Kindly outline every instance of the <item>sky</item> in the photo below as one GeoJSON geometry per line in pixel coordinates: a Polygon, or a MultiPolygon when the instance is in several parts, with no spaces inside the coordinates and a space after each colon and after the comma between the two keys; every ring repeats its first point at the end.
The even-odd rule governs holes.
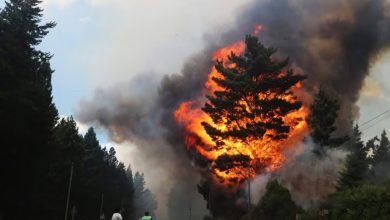
{"type": "MultiPolygon", "coordinates": [[[[54,21],[58,24],[43,41],[42,49],[53,54],[52,65],[55,70],[53,77],[53,91],[54,99],[61,116],[70,116],[80,101],[91,97],[96,89],[109,87],[119,82],[130,80],[134,75],[145,72],[154,72],[158,75],[179,72],[182,64],[187,57],[201,49],[207,35],[215,29],[222,27],[228,29],[230,24],[234,22],[234,13],[252,0],[214,0],[210,1],[200,0],[93,0],[43,0],[44,16],[44,21],[54,21]]],[[[390,98],[386,97],[390,89],[390,79],[387,75],[390,65],[386,63],[390,58],[390,53],[385,54],[371,67],[371,75],[366,81],[366,85],[359,100],[360,114],[359,123],[362,123],[390,108],[390,98]]],[[[366,139],[377,134],[386,127],[390,127],[389,121],[384,114],[384,119],[379,118],[380,122],[373,121],[374,126],[367,129],[364,135],[366,139]]],[[[102,131],[99,138],[104,142],[109,141],[102,131]]]]}
{"type": "MultiPolygon", "coordinates": [[[[44,21],[55,21],[57,25],[44,40],[40,47],[54,55],[51,62],[55,72],[53,76],[53,91],[54,101],[61,116],[68,116],[72,114],[80,101],[91,97],[96,89],[109,87],[117,83],[129,80],[137,74],[145,72],[155,72],[159,75],[179,72],[183,62],[188,56],[201,49],[205,39],[205,34],[221,26],[228,26],[234,19],[234,11],[246,4],[250,0],[237,1],[215,0],[211,1],[197,0],[100,0],[43,0],[44,16],[44,21]],[[225,10],[219,10],[222,4],[225,10]]],[[[99,132],[99,139],[103,142],[110,142],[104,132],[99,132]]],[[[82,125],[80,131],[84,132],[87,127],[82,125]]]]}
{"type": "Polygon", "coordinates": [[[365,80],[365,84],[362,90],[358,104],[360,108],[360,116],[358,121],[362,126],[361,130],[363,134],[363,139],[366,140],[380,135],[381,132],[385,129],[390,133],[390,112],[386,111],[390,110],[390,51],[384,51],[382,55],[378,59],[375,63],[373,63],[370,69],[370,74],[365,80]],[[387,112],[381,116],[369,123],[363,124],[385,112],[387,112]]]}

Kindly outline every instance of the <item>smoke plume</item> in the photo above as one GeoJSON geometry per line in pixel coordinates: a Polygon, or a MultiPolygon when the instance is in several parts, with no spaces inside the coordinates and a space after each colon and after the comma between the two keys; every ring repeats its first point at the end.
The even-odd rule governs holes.
{"type": "MultiPolygon", "coordinates": [[[[91,101],[82,101],[76,115],[78,119],[86,123],[95,123],[108,131],[112,140],[118,143],[130,143],[126,145],[136,146],[132,163],[137,164],[139,169],[146,174],[145,178],[148,186],[157,197],[159,203],[159,219],[165,219],[167,207],[168,196],[171,194],[170,189],[178,182],[183,182],[187,186],[182,193],[192,195],[192,203],[197,204],[202,203],[203,199],[199,195],[196,190],[196,184],[200,179],[199,175],[188,161],[187,153],[184,147],[180,147],[174,148],[169,144],[165,135],[168,131],[166,127],[162,126],[163,116],[164,111],[158,101],[159,93],[158,89],[160,80],[154,73],[145,73],[137,76],[132,79],[127,83],[122,83],[106,90],[100,89],[95,92],[95,95],[91,101]],[[192,187],[188,187],[188,183],[192,183],[192,187]]],[[[182,215],[188,216],[188,201],[184,202],[184,197],[174,204],[170,204],[171,207],[177,208],[176,213],[186,212],[182,215]]],[[[204,208],[196,208],[195,210],[204,215],[207,213],[204,208]]],[[[198,205],[202,207],[206,205],[198,205]]]]}
{"type": "Polygon", "coordinates": [[[294,200],[302,207],[306,208],[318,205],[321,202],[325,201],[330,194],[335,192],[335,186],[337,185],[338,175],[340,171],[344,168],[344,159],[346,158],[347,152],[342,149],[327,149],[322,156],[318,156],[313,153],[314,148],[319,147],[309,139],[304,141],[297,147],[295,154],[299,153],[291,161],[287,162],[283,168],[279,172],[275,174],[276,178],[280,181],[280,183],[289,189],[294,200]]]}
{"type": "MultiPolygon", "coordinates": [[[[309,75],[304,85],[309,94],[314,94],[321,85],[339,95],[341,102],[341,109],[338,122],[339,132],[344,134],[350,130],[350,122],[358,116],[358,109],[356,105],[362,85],[371,64],[388,48],[390,41],[390,19],[389,0],[265,0],[251,2],[236,15],[236,22],[232,29],[209,34],[204,50],[189,58],[179,74],[166,75],[161,79],[152,74],[141,74],[128,82],[105,90],[98,90],[91,100],[81,102],[76,112],[77,119],[85,123],[96,123],[108,130],[112,139],[118,142],[131,142],[137,146],[141,157],[151,170],[159,169],[159,173],[154,173],[153,180],[160,183],[151,188],[155,191],[163,192],[159,206],[165,208],[168,194],[176,198],[170,198],[170,207],[181,207],[188,199],[185,194],[193,195],[200,177],[198,168],[192,165],[191,160],[195,155],[185,150],[181,131],[171,115],[181,102],[190,100],[202,94],[204,82],[212,65],[211,53],[217,48],[244,38],[256,24],[262,24],[264,28],[259,38],[264,45],[277,47],[280,55],[290,57],[291,65],[296,71],[309,75]],[[181,187],[181,193],[174,192],[169,193],[170,188],[184,178],[183,184],[189,184],[189,187],[181,187]],[[177,205],[171,203],[175,201],[177,205]]],[[[326,159],[307,159],[311,144],[303,143],[296,149],[301,155],[290,161],[276,174],[265,174],[264,179],[274,175],[291,190],[293,197],[302,204],[312,205],[310,198],[323,196],[332,191],[333,186],[320,182],[315,190],[302,194],[304,186],[313,184],[316,175],[334,180],[338,174],[334,170],[334,160],[338,161],[342,158],[343,152],[328,152],[326,159]],[[318,170],[314,171],[312,163],[317,163],[318,170]]],[[[267,181],[257,180],[263,185],[267,181]]],[[[151,175],[145,170],[146,176],[151,175]]],[[[310,103],[310,98],[304,101],[310,103]]]]}
{"type": "Polygon", "coordinates": [[[339,173],[344,167],[344,160],[347,154],[347,151],[340,149],[328,149],[320,156],[313,153],[314,148],[319,147],[314,143],[312,141],[310,137],[306,139],[295,148],[293,152],[288,152],[288,156],[290,159],[281,169],[274,173],[266,173],[255,178],[252,182],[252,194],[253,202],[257,203],[265,193],[267,183],[271,179],[276,179],[291,192],[292,198],[298,205],[304,208],[315,207],[327,199],[330,194],[335,192],[339,173]]]}

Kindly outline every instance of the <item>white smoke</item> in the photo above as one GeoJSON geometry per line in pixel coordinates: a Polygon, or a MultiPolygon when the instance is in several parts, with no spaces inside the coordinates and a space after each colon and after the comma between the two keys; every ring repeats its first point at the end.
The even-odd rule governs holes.
{"type": "Polygon", "coordinates": [[[288,160],[281,169],[273,173],[269,173],[260,175],[253,180],[252,185],[252,202],[256,204],[261,198],[264,195],[266,186],[270,179],[276,179],[285,187],[289,190],[295,202],[304,208],[315,206],[326,199],[328,195],[334,192],[340,172],[343,168],[344,161],[348,152],[340,148],[329,148],[325,150],[323,155],[319,156],[313,153],[314,149],[319,147],[309,138],[307,138],[302,142],[292,151],[287,153],[288,160]]]}

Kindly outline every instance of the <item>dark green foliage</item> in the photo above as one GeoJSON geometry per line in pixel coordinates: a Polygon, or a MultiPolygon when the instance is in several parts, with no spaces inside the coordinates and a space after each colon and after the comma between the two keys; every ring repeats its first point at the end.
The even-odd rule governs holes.
{"type": "Polygon", "coordinates": [[[368,141],[367,144],[366,148],[372,152],[372,156],[370,162],[371,162],[370,177],[370,181],[383,182],[389,182],[390,180],[390,173],[389,169],[390,165],[390,144],[386,131],[383,131],[381,135],[380,139],[376,137],[368,141]],[[377,143],[378,140],[380,144],[375,144],[377,143]]]}
{"type": "Polygon", "coordinates": [[[207,202],[207,207],[210,211],[210,218],[232,220],[240,219],[247,211],[247,206],[237,206],[237,203],[231,201],[236,201],[241,200],[246,197],[244,190],[238,190],[238,192],[233,193],[226,193],[226,188],[219,187],[214,183],[208,180],[202,180],[197,186],[199,192],[204,198],[207,202]]]}
{"type": "MultiPolygon", "coordinates": [[[[51,218],[57,218],[65,213],[63,210],[59,209],[59,207],[66,203],[66,198],[70,172],[70,168],[73,162],[74,168],[72,194],[72,201],[82,201],[79,196],[82,195],[83,186],[84,166],[85,149],[83,141],[83,137],[79,135],[76,123],[72,117],[64,119],[61,119],[54,129],[54,135],[53,146],[54,144],[52,159],[53,159],[50,163],[50,168],[49,177],[51,182],[47,189],[49,190],[52,211],[51,218]]],[[[81,207],[79,203],[75,204],[71,203],[78,208],[81,207]]]]}
{"type": "Polygon", "coordinates": [[[25,219],[24,212],[30,218],[37,216],[44,205],[39,202],[46,199],[46,195],[40,191],[48,182],[45,176],[48,168],[47,164],[50,158],[51,149],[50,142],[52,131],[57,119],[57,111],[52,101],[51,90],[51,77],[52,71],[49,64],[50,54],[34,49],[55,23],[41,24],[41,10],[37,7],[39,0],[12,0],[6,2],[5,6],[0,12],[0,121],[0,141],[1,145],[0,158],[0,171],[1,175],[0,188],[0,213],[6,209],[5,219],[11,218],[6,213],[13,213],[12,217],[18,219],[25,219]]]}
{"type": "Polygon", "coordinates": [[[368,174],[368,170],[369,166],[366,149],[361,139],[361,133],[359,130],[358,126],[355,126],[351,139],[348,145],[350,152],[346,159],[345,166],[344,170],[341,172],[337,187],[340,190],[356,187],[364,181],[368,174]]]}
{"type": "Polygon", "coordinates": [[[82,210],[86,211],[85,215],[79,215],[80,218],[85,217],[92,219],[98,219],[102,195],[104,199],[102,210],[106,217],[110,217],[115,209],[119,207],[123,209],[123,215],[124,219],[135,219],[135,217],[130,215],[134,211],[133,202],[133,197],[134,193],[132,172],[130,166],[126,170],[123,164],[118,162],[115,151],[112,147],[108,153],[105,148],[101,148],[99,143],[96,138],[96,134],[92,128],[90,128],[84,137],[84,143],[88,153],[85,159],[85,186],[83,191],[82,204],[86,204],[86,206],[82,206],[82,210]]]}
{"type": "Polygon", "coordinates": [[[134,200],[134,183],[132,170],[130,165],[129,165],[126,170],[126,173],[128,181],[129,192],[131,196],[131,198],[126,200],[125,201],[123,205],[124,213],[123,212],[123,217],[130,220],[137,219],[138,219],[138,216],[135,216],[134,209],[135,211],[134,200]]]}
{"type": "MultiPolygon", "coordinates": [[[[107,215],[105,216],[110,216],[115,209],[119,207],[126,209],[131,205],[134,194],[133,184],[129,182],[128,173],[126,173],[125,167],[123,163],[119,163],[116,157],[116,153],[114,148],[110,148],[108,154],[105,150],[105,155],[104,159],[105,163],[104,167],[101,169],[104,175],[101,183],[103,187],[100,192],[104,194],[104,203],[103,212],[107,215]]],[[[125,210],[126,212],[129,211],[131,212],[133,210],[125,210]]],[[[128,216],[123,216],[126,218],[128,216]]],[[[125,214],[128,215],[128,213],[125,214]]]]}
{"type": "MultiPolygon", "coordinates": [[[[105,153],[102,149],[96,137],[96,133],[95,133],[93,128],[91,127],[87,132],[84,137],[85,155],[85,162],[84,160],[86,171],[85,169],[85,174],[89,177],[86,181],[86,186],[88,190],[94,191],[94,187],[99,188],[103,187],[101,186],[96,185],[97,182],[102,182],[104,177],[102,170],[106,165],[105,160],[105,153]]],[[[99,197],[99,195],[95,195],[95,199],[99,197]]]]}
{"type": "Polygon", "coordinates": [[[292,220],[296,219],[296,214],[301,212],[301,209],[292,201],[291,196],[288,190],[282,186],[275,180],[268,182],[265,195],[263,196],[256,207],[254,207],[252,211],[243,218],[244,219],[257,220],[261,220],[265,219],[270,220],[292,220]]]}
{"type": "Polygon", "coordinates": [[[109,217],[117,207],[123,207],[127,219],[128,213],[132,207],[133,186],[132,179],[125,170],[123,164],[118,162],[115,155],[115,150],[111,149],[109,153],[102,149],[96,137],[94,130],[90,128],[84,138],[79,135],[75,120],[70,117],[59,122],[54,129],[54,138],[55,152],[52,156],[53,159],[50,164],[50,179],[51,183],[47,188],[50,194],[48,207],[50,208],[50,216],[46,219],[58,219],[64,215],[64,205],[66,202],[66,198],[69,180],[69,173],[72,162],[74,169],[70,202],[70,207],[75,207],[77,211],[76,216],[79,219],[98,219],[102,196],[104,199],[103,212],[109,217]]]}
{"type": "Polygon", "coordinates": [[[332,138],[332,134],[336,129],[335,122],[337,118],[340,107],[338,100],[333,98],[321,88],[316,95],[314,100],[310,107],[310,114],[307,120],[309,126],[311,130],[310,134],[313,139],[314,143],[320,144],[321,148],[319,149],[315,149],[314,153],[318,155],[322,155],[325,147],[336,147],[347,141],[348,137],[332,138]]]}
{"type": "Polygon", "coordinates": [[[390,213],[390,186],[368,185],[364,185],[359,187],[351,189],[346,190],[342,192],[337,193],[332,200],[333,211],[332,209],[332,219],[337,220],[354,220],[358,219],[377,220],[385,220],[389,219],[390,213]]]}
{"type": "Polygon", "coordinates": [[[115,151],[112,147],[108,152],[101,147],[92,128],[87,133],[83,138],[79,133],[75,120],[71,117],[58,121],[57,111],[52,101],[52,95],[50,59],[51,55],[36,49],[51,27],[55,27],[54,23],[41,24],[42,11],[37,5],[41,2],[37,0],[11,0],[6,2],[5,8],[0,10],[0,133],[0,150],[0,219],[40,219],[44,220],[63,219],[71,168],[72,164],[74,168],[70,201],[70,208],[75,207],[75,219],[99,219],[99,212],[103,195],[104,199],[103,211],[106,217],[110,218],[115,208],[122,207],[124,211],[124,219],[137,219],[134,215],[129,217],[134,208],[133,203],[133,178],[130,168],[126,172],[124,165],[117,160],[115,151]]]}
{"type": "Polygon", "coordinates": [[[312,208],[314,209],[305,210],[301,215],[300,213],[301,220],[316,220],[320,219],[320,210],[317,208],[312,208]]]}
{"type": "Polygon", "coordinates": [[[134,212],[136,217],[143,216],[144,212],[148,211],[153,217],[155,212],[157,208],[157,202],[154,196],[149,189],[148,190],[145,186],[144,174],[137,172],[136,172],[134,176],[134,212]]]}
{"type": "Polygon", "coordinates": [[[382,162],[384,162],[390,159],[390,142],[387,136],[387,135],[386,131],[383,131],[379,140],[380,141],[379,145],[375,146],[372,148],[373,152],[373,164],[376,165],[382,162]]]}
{"type": "Polygon", "coordinates": [[[85,148],[83,140],[83,137],[79,134],[77,126],[75,120],[71,117],[65,119],[61,119],[54,129],[54,139],[56,155],[55,156],[56,159],[62,158],[61,162],[69,166],[72,162],[77,166],[83,166],[83,160],[85,156],[85,148]]]}
{"type": "MultiPolygon", "coordinates": [[[[107,193],[104,189],[106,180],[105,179],[107,175],[107,170],[105,160],[105,153],[101,147],[97,139],[93,128],[90,128],[85,135],[83,141],[84,141],[85,153],[84,163],[85,169],[85,176],[86,176],[84,184],[83,200],[87,205],[83,208],[85,215],[95,219],[98,218],[99,214],[97,207],[100,209],[100,205],[103,194],[107,193]]],[[[107,195],[104,196],[107,197],[107,195]]]]}

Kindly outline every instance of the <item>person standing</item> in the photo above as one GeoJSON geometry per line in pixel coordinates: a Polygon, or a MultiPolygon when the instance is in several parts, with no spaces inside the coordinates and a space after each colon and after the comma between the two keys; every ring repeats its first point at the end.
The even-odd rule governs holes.
{"type": "Polygon", "coordinates": [[[111,220],[123,220],[122,215],[121,217],[120,210],[121,212],[120,208],[117,208],[113,214],[111,220]]]}
{"type": "Polygon", "coordinates": [[[152,220],[152,218],[149,213],[150,212],[145,212],[145,215],[140,219],[143,220],[152,220]]]}

